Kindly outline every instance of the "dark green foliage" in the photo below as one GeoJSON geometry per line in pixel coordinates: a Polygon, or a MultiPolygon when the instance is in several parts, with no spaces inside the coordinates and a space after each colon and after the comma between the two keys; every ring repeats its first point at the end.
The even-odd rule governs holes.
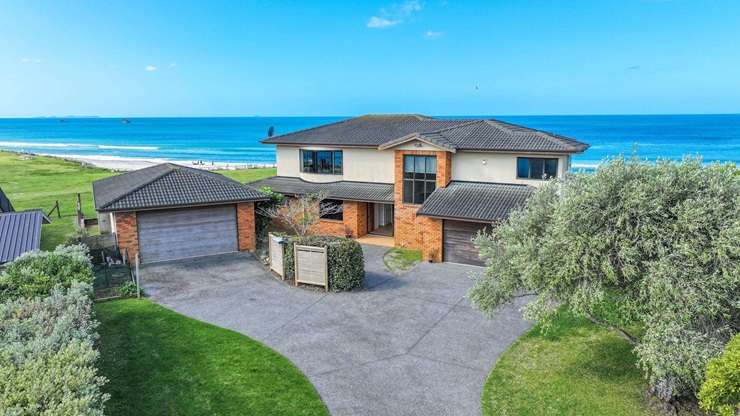
{"type": "Polygon", "coordinates": [[[283,259],[285,270],[285,277],[292,280],[295,274],[294,267],[294,244],[322,247],[327,247],[329,282],[329,288],[333,291],[345,291],[362,287],[365,275],[364,268],[364,259],[361,246],[357,241],[347,238],[328,236],[308,236],[304,237],[287,237],[289,243],[285,245],[283,259]]]}
{"type": "Polygon", "coordinates": [[[704,382],[699,393],[700,405],[704,410],[715,412],[722,416],[731,416],[740,414],[740,335],[735,335],[725,347],[723,353],[709,362],[707,368],[704,382]]]}
{"type": "Polygon", "coordinates": [[[136,283],[129,280],[124,283],[119,287],[117,289],[119,296],[124,297],[137,297],[139,291],[137,287],[136,283]]]}
{"type": "Polygon", "coordinates": [[[75,282],[92,285],[94,278],[87,247],[83,245],[72,245],[70,246],[58,246],[53,252],[34,252],[25,254],[11,263],[7,267],[0,275],[0,301],[18,297],[42,297],[50,295],[55,287],[69,288],[75,282]]]}
{"type": "Polygon", "coordinates": [[[255,206],[255,218],[256,238],[258,242],[264,241],[267,236],[268,229],[273,219],[269,216],[263,214],[281,205],[284,201],[284,197],[282,194],[275,192],[269,187],[261,187],[259,191],[269,196],[270,200],[266,201],[257,202],[255,206]]]}

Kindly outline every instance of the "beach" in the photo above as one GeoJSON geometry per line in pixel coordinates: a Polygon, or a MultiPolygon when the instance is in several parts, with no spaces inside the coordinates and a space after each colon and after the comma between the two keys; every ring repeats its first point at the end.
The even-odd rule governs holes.
{"type": "Polygon", "coordinates": [[[206,170],[232,170],[258,168],[275,167],[275,163],[242,163],[220,162],[211,162],[192,160],[174,160],[151,158],[131,158],[101,155],[84,156],[80,155],[60,155],[41,153],[25,153],[23,154],[53,157],[78,162],[83,164],[107,169],[117,171],[130,171],[148,167],[163,163],[171,163],[206,170]]]}

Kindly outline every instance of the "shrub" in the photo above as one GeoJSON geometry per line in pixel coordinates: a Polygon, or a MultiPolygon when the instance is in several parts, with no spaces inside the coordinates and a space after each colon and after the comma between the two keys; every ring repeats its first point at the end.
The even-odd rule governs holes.
{"type": "Polygon", "coordinates": [[[107,380],[98,374],[95,365],[99,355],[94,346],[97,336],[96,332],[97,322],[92,319],[91,287],[86,284],[73,284],[66,293],[62,288],[53,289],[47,298],[21,298],[0,303],[0,407],[5,415],[103,415],[104,403],[109,397],[100,390],[107,380]]]}
{"type": "Polygon", "coordinates": [[[732,416],[740,413],[740,334],[734,336],[725,347],[723,353],[708,363],[704,382],[698,395],[702,409],[715,412],[722,416],[732,416]]]}
{"type": "Polygon", "coordinates": [[[71,286],[73,282],[92,284],[94,279],[91,262],[86,246],[80,244],[76,245],[59,246],[52,252],[37,251],[24,254],[9,264],[0,275],[0,302],[10,298],[21,297],[48,296],[55,287],[59,286],[67,288],[71,286]]]}
{"type": "Polygon", "coordinates": [[[257,242],[262,241],[267,237],[267,232],[273,218],[264,214],[272,211],[283,204],[284,198],[282,194],[275,192],[269,187],[262,187],[258,190],[267,195],[270,199],[266,201],[261,201],[256,204],[255,215],[255,230],[257,242]]]}
{"type": "Polygon", "coordinates": [[[328,236],[306,236],[304,237],[288,237],[288,243],[284,247],[283,261],[285,269],[285,277],[291,279],[295,277],[294,262],[294,244],[323,247],[327,247],[329,283],[329,288],[333,291],[344,291],[362,287],[365,275],[364,268],[364,259],[361,246],[357,241],[347,238],[328,236]]]}
{"type": "Polygon", "coordinates": [[[682,162],[661,161],[654,163],[619,158],[605,163],[593,174],[577,174],[543,184],[529,199],[524,209],[514,213],[490,234],[476,237],[476,243],[487,264],[485,274],[477,279],[469,297],[483,312],[494,313],[499,306],[527,292],[537,297],[525,307],[526,316],[546,326],[562,304],[577,315],[615,331],[631,343],[653,393],[663,400],[670,401],[678,397],[693,397],[703,381],[705,366],[738,330],[737,318],[740,292],[740,170],[733,164],[704,165],[699,159],[687,159],[682,162]]]}
{"type": "Polygon", "coordinates": [[[124,283],[119,287],[117,289],[119,296],[124,297],[137,297],[139,292],[136,283],[129,280],[124,283]]]}

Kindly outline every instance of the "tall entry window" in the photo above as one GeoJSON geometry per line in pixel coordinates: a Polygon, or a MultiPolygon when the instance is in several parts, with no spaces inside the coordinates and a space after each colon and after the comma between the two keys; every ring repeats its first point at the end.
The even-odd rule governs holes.
{"type": "Polygon", "coordinates": [[[517,178],[522,179],[537,179],[542,180],[551,179],[557,177],[558,159],[556,158],[533,158],[519,157],[517,160],[517,178]]]}
{"type": "Polygon", "coordinates": [[[301,149],[300,152],[301,168],[301,172],[308,173],[331,174],[342,174],[343,162],[342,150],[329,151],[305,150],[301,149]]]}
{"type": "Polygon", "coordinates": [[[403,160],[404,164],[403,169],[403,203],[422,204],[426,199],[436,188],[436,171],[437,165],[436,156],[427,156],[405,155],[403,160]]]}

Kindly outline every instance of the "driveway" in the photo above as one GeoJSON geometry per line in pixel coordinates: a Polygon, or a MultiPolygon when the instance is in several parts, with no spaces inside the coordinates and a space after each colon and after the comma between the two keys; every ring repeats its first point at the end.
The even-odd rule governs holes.
{"type": "Polygon", "coordinates": [[[367,290],[348,293],[331,293],[289,286],[273,277],[247,252],[148,265],[141,270],[144,289],[153,300],[188,316],[240,332],[268,345],[290,359],[312,382],[333,415],[480,415],[480,398],[485,378],[499,355],[530,325],[522,319],[518,310],[526,300],[502,308],[492,321],[472,308],[464,296],[471,285],[469,274],[483,270],[474,266],[422,263],[403,275],[395,275],[386,269],[382,260],[386,247],[364,246],[367,290]]]}

